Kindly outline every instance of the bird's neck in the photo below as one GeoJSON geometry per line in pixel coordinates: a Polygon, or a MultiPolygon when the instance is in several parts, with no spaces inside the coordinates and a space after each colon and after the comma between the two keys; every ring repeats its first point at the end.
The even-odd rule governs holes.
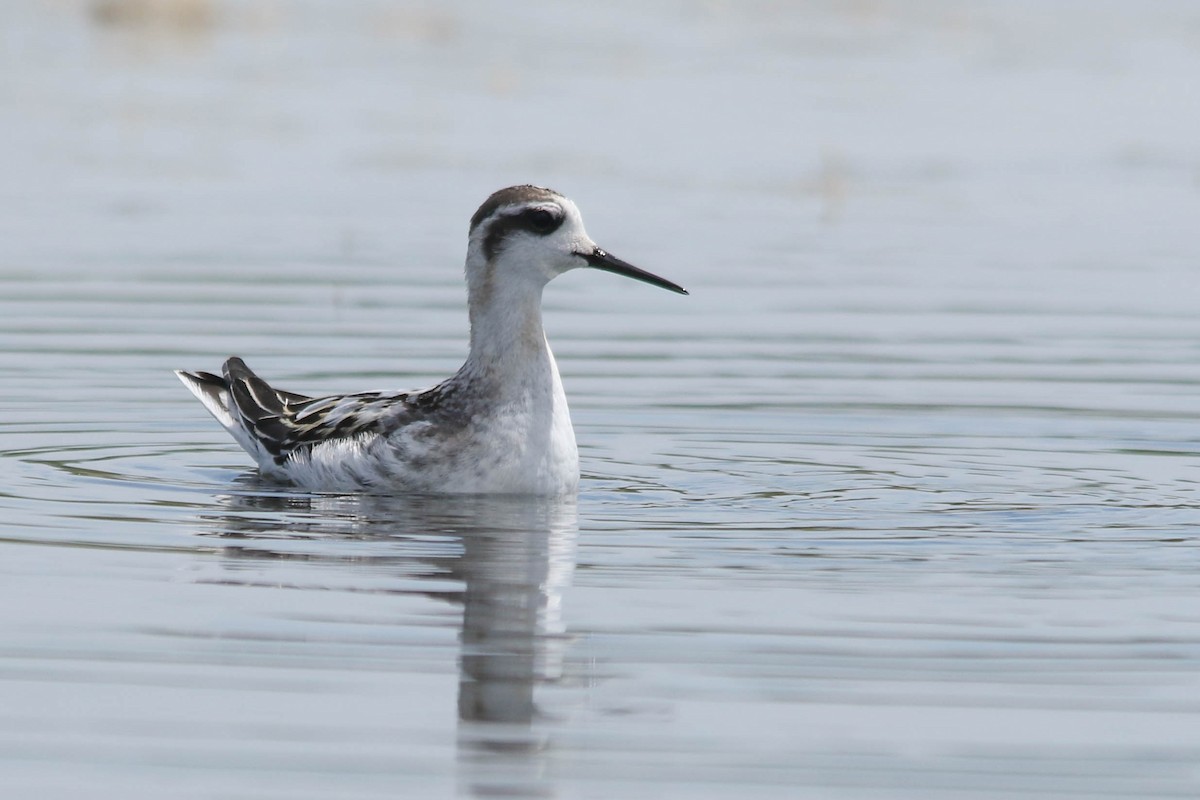
{"type": "Polygon", "coordinates": [[[541,310],[542,284],[516,281],[507,283],[484,280],[469,284],[470,351],[464,370],[477,378],[487,377],[500,381],[525,381],[554,369],[554,363],[544,333],[541,310]]]}

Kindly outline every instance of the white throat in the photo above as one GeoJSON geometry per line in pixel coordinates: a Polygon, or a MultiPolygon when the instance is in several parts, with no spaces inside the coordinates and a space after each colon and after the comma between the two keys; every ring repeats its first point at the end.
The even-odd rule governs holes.
{"type": "Polygon", "coordinates": [[[470,352],[465,366],[476,377],[492,376],[498,379],[528,381],[531,371],[555,371],[543,328],[541,307],[542,293],[546,281],[539,276],[524,274],[500,274],[495,263],[486,263],[468,271],[470,334],[470,352]]]}

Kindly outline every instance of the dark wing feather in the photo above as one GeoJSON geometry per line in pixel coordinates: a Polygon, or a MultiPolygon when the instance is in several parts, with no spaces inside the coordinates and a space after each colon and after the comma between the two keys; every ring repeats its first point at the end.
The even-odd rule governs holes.
{"type": "Polygon", "coordinates": [[[223,370],[232,401],[244,425],[268,451],[277,456],[281,454],[283,444],[290,434],[290,427],[285,420],[287,413],[287,401],[247,367],[241,359],[234,357],[226,361],[223,370]]]}
{"type": "Polygon", "coordinates": [[[258,441],[280,462],[298,448],[310,447],[321,442],[382,430],[384,417],[395,418],[398,404],[405,405],[409,395],[405,393],[370,393],[314,398],[274,389],[249,369],[240,358],[231,358],[225,363],[224,374],[232,401],[246,428],[252,431],[258,441]]]}

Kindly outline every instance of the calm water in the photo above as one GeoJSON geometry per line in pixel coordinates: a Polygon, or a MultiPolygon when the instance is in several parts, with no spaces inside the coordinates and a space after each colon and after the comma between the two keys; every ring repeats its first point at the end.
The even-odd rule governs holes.
{"type": "Polygon", "coordinates": [[[1195,797],[1200,789],[1200,12],[1192,3],[610,3],[598,8],[471,4],[61,1],[5,3],[0,14],[0,779],[6,797],[353,798],[824,798],[1195,797]],[[465,355],[464,236],[470,213],[493,188],[525,180],[552,185],[576,199],[603,247],[692,289],[688,299],[601,273],[572,273],[547,289],[546,320],[572,405],[585,473],[578,500],[327,497],[259,484],[247,460],[169,371],[213,367],[234,352],[281,386],[306,392],[431,386],[465,355]]]}

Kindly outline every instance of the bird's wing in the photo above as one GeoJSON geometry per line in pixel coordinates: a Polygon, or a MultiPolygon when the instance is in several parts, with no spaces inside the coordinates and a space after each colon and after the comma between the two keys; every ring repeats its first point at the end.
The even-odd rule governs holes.
{"type": "Polygon", "coordinates": [[[240,358],[230,358],[223,367],[224,383],[227,388],[230,413],[236,415],[243,429],[252,435],[256,442],[278,461],[285,459],[291,452],[323,442],[382,430],[384,419],[396,416],[398,406],[402,409],[409,394],[401,392],[372,392],[315,398],[275,389],[249,369],[240,358]]]}

